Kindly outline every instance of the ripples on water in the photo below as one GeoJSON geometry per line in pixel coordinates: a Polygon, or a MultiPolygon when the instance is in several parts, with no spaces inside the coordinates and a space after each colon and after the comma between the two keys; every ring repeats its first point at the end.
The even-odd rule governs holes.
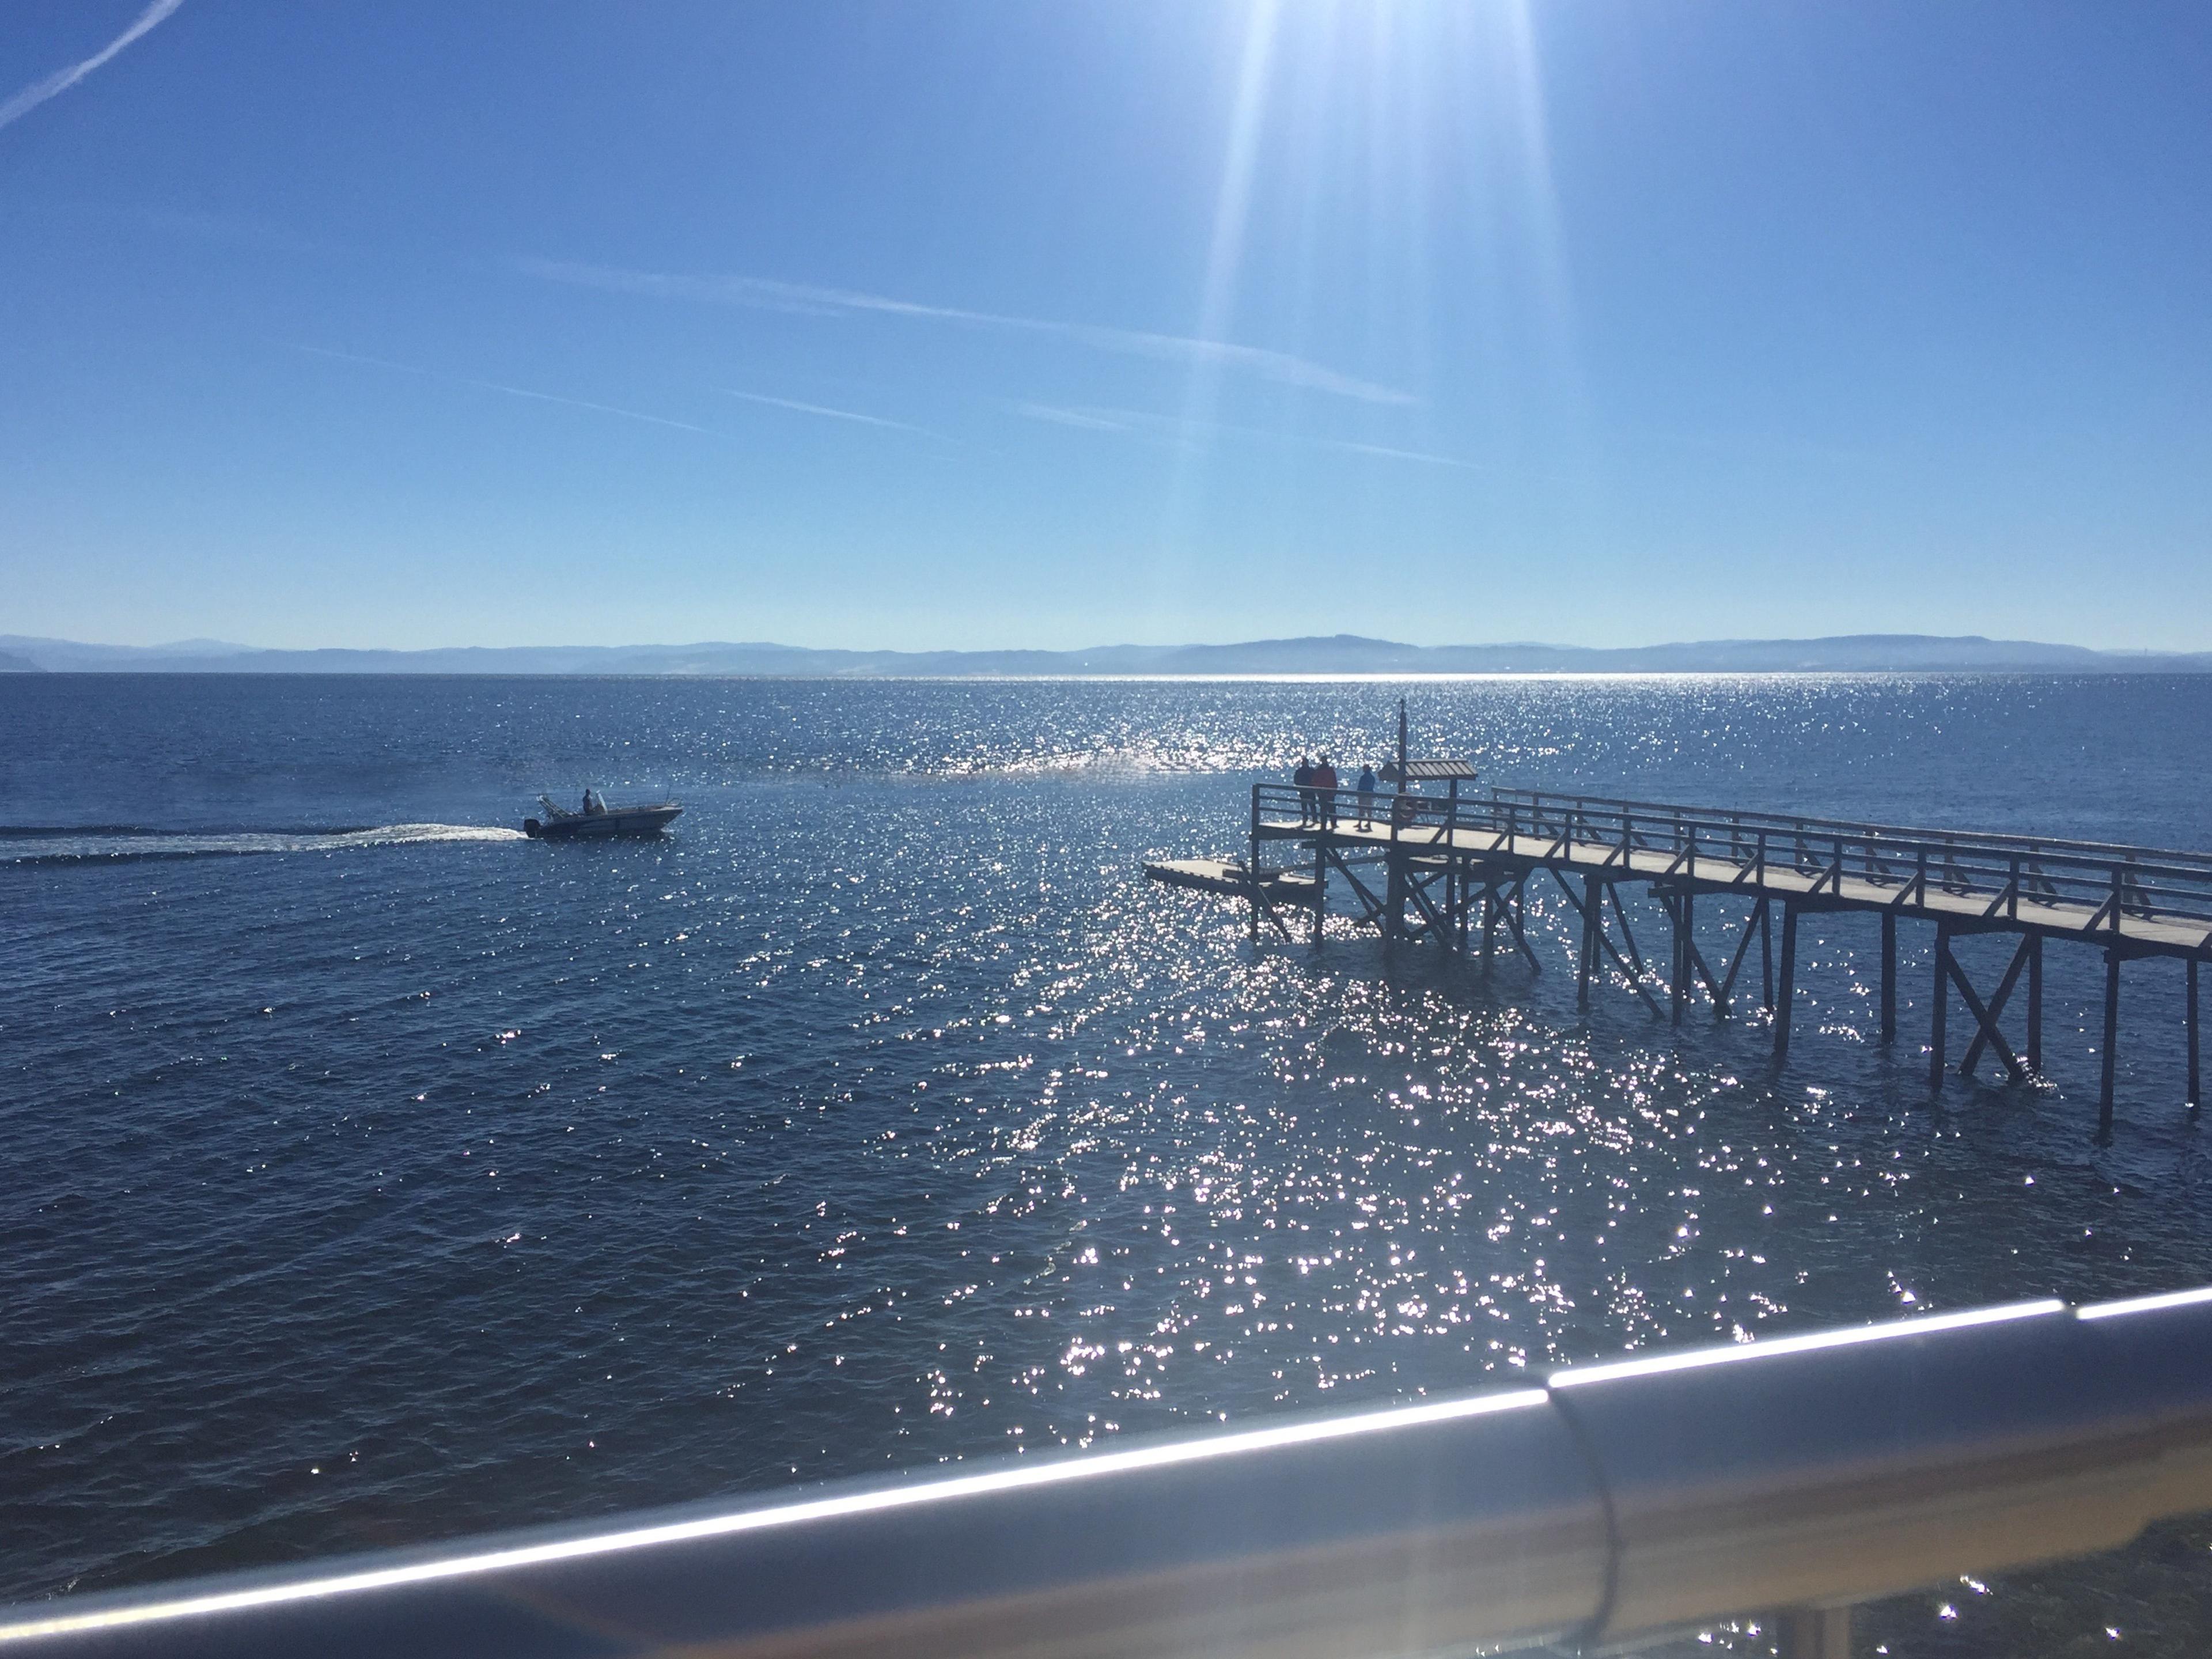
{"type": "MultiPolygon", "coordinates": [[[[2197,1140],[2179,1111],[2179,970],[2130,969],[2118,1144],[2094,1148],[2094,955],[2051,952],[2049,1088],[1924,1087],[1925,956],[1905,955],[1900,1044],[1875,1042],[1870,921],[1807,917],[1792,1062],[1775,1073],[1759,1018],[1670,1030],[1618,983],[1577,1018],[1561,901],[1538,904],[1552,970],[1451,975],[1340,926],[1323,951],[1250,947],[1231,907],[1145,885],[1143,857],[1234,849],[1250,780],[1314,749],[1379,758],[1397,686],[76,679],[2,680],[0,899],[12,945],[0,978],[6,1348],[0,1392],[0,1594],[25,1595],[878,1469],[1498,1382],[1528,1365],[2053,1292],[2081,1300],[2201,1281],[2211,1237],[2197,1140]],[[689,810],[665,843],[560,847],[508,831],[537,791],[675,789],[689,810]]],[[[1474,754],[1499,782],[2203,846],[2212,681],[1833,678],[1826,680],[1486,681],[1413,688],[1422,746],[1474,754]]],[[[1893,1653],[1997,1653],[2129,1631],[2156,1651],[2195,1651],[2208,1534],[2170,1529],[2113,1561],[1890,1605],[1870,1618],[1893,1653]]]]}

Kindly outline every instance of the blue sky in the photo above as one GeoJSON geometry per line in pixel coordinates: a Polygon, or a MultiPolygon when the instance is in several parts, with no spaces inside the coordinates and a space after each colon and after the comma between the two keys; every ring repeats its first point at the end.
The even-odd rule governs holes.
{"type": "Polygon", "coordinates": [[[1533,639],[1588,644],[1865,631],[1975,632],[2124,647],[2212,648],[2212,9],[2191,5],[1563,3],[727,3],[300,6],[285,0],[31,0],[0,15],[0,631],[143,643],[203,635],[285,647],[763,639],[854,647],[1055,647],[1354,631],[1430,643],[1533,639]]]}

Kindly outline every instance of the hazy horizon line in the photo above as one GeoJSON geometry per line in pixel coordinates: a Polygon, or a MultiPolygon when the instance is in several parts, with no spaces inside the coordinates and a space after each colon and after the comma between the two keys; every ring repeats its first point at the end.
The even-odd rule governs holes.
{"type": "Polygon", "coordinates": [[[1358,634],[1255,635],[1236,639],[1118,640],[1078,646],[1014,645],[823,645],[757,637],[626,641],[607,643],[568,640],[503,643],[265,645],[202,635],[143,642],[73,638],[59,635],[0,634],[0,648],[50,647],[133,653],[180,653],[196,656],[276,654],[424,655],[465,653],[553,652],[625,653],[717,649],[763,650],[816,654],[918,657],[1032,655],[1067,657],[1103,653],[1214,651],[1306,646],[1422,652],[1525,650],[1608,653],[1727,647],[1771,647],[1869,643],[2012,647],[2119,657],[2189,657],[2212,654],[2212,647],[2113,646],[1995,635],[1864,630],[1813,635],[1729,635],[1653,640],[1626,644],[1593,644],[1542,639],[1456,640],[1432,643],[1358,634]]]}

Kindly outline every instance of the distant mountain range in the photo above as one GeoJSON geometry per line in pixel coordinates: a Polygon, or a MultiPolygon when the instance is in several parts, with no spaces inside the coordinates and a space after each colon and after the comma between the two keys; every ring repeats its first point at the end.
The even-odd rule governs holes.
{"type": "Polygon", "coordinates": [[[1610,649],[1528,643],[1427,647],[1345,635],[1216,645],[1109,646],[1082,650],[906,652],[828,650],[763,643],[572,647],[457,647],[417,651],[334,649],[268,650],[199,639],[146,648],[0,635],[0,671],[77,672],[770,676],[810,678],[1450,674],[1517,672],[1790,672],[2014,671],[2066,673],[2212,672],[2212,653],[2165,653],[2099,651],[2080,647],[1970,636],[1861,635],[1806,640],[1715,641],[1610,649]]]}

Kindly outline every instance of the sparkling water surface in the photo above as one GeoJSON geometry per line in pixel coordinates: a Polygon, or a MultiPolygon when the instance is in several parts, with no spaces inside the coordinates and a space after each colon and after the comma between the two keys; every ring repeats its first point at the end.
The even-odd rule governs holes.
{"type": "MultiPolygon", "coordinates": [[[[1284,776],[1303,750],[1381,761],[1405,690],[1419,750],[1471,755],[1498,784],[2196,848],[2212,846],[2212,678],[2022,677],[1001,683],[89,677],[0,676],[0,1598],[21,1598],[811,1480],[1507,1382],[1524,1367],[2049,1294],[2087,1300],[2212,1280],[2212,1225],[2199,1135],[2185,1115],[2179,967],[2128,968],[2116,1144],[2093,1145],[2101,963],[2087,948],[2052,947],[2044,1085],[1926,1085],[1927,941],[1905,927],[1899,1042],[1875,1040],[1871,918],[1805,918],[1792,1057],[1777,1071],[1761,1014],[1657,1023],[1619,979],[1578,1017],[1564,901],[1531,887],[1543,975],[1504,961],[1488,979],[1337,923],[1322,949],[1250,945],[1235,907],[1144,883],[1143,859],[1236,852],[1254,778],[1284,776]],[[662,842],[555,846],[514,833],[540,789],[573,797],[591,783],[617,801],[674,791],[687,810],[662,842]]],[[[1893,1654],[2202,1650],[2212,1624],[2212,1529],[2165,1527],[2120,1555],[1870,1609],[1866,1627],[1893,1654]]],[[[1970,972],[1993,981],[2003,941],[1966,940],[1970,972]]],[[[1656,908],[1630,903],[1647,956],[1662,938],[1656,908]]],[[[1700,906],[1710,957],[1732,915],[1700,906]]]]}

